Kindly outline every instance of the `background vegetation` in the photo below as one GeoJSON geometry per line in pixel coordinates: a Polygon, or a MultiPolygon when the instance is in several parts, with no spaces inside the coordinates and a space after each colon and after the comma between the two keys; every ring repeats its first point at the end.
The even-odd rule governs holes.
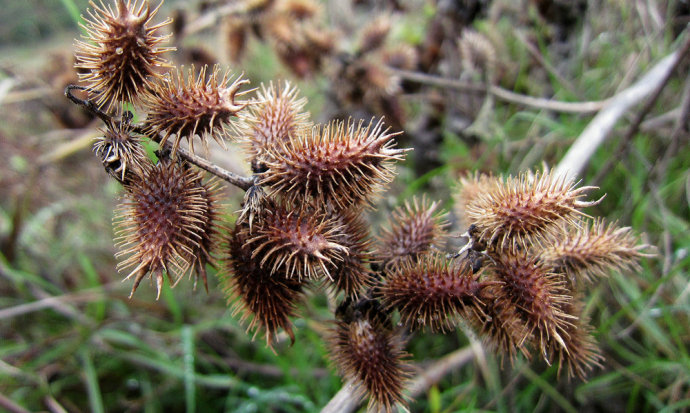
{"type": "MultiPolygon", "coordinates": [[[[114,269],[111,220],[120,188],[109,180],[88,147],[98,128],[61,96],[64,85],[74,75],[71,67],[72,39],[79,36],[75,12],[85,10],[85,1],[4,2],[0,11],[0,389],[0,406],[18,411],[184,411],[284,412],[319,411],[342,385],[327,361],[321,335],[330,318],[324,293],[313,293],[296,321],[296,344],[279,343],[275,353],[251,337],[231,314],[213,276],[209,294],[191,289],[186,279],[172,291],[167,284],[160,301],[155,301],[154,289],[144,285],[132,299],[127,299],[130,287],[114,269]]],[[[490,411],[673,411],[690,409],[690,253],[690,157],[687,113],[681,108],[690,93],[687,58],[675,72],[634,135],[625,137],[644,101],[623,117],[589,162],[582,178],[584,184],[599,186],[606,200],[588,211],[645,234],[645,241],[657,247],[658,256],[631,275],[612,274],[591,290],[586,309],[606,358],[603,368],[594,370],[587,381],[556,379],[556,367],[519,361],[512,365],[475,345],[472,361],[451,371],[410,406],[416,412],[490,411]]],[[[540,12],[539,5],[550,2],[494,0],[477,3],[484,9],[468,24],[495,44],[499,85],[521,94],[573,102],[603,100],[626,88],[662,57],[677,49],[689,33],[680,33],[688,22],[687,1],[590,0],[567,23],[540,12]]],[[[447,107],[431,142],[422,146],[411,136],[401,146],[416,146],[417,155],[410,156],[371,221],[376,228],[393,207],[412,195],[426,193],[452,210],[451,194],[459,176],[469,170],[514,173],[534,166],[555,165],[592,119],[593,113],[565,113],[496,100],[479,125],[475,123],[484,100],[448,89],[406,86],[399,98],[407,113],[402,126],[407,131],[414,131],[436,96],[451,96],[462,111],[447,107]],[[474,128],[459,126],[469,118],[474,128]]],[[[327,101],[333,78],[322,72],[298,80],[265,42],[252,38],[243,61],[231,65],[257,85],[271,79],[296,79],[315,119],[329,118],[327,101]]],[[[421,46],[435,16],[451,2],[416,1],[401,2],[407,10],[395,13],[391,33],[393,40],[421,46]]],[[[446,335],[419,334],[407,346],[421,367],[474,342],[461,329],[446,335]]],[[[221,30],[213,29],[185,38],[185,46],[217,44],[221,30]]],[[[241,159],[231,151],[211,155],[230,169],[244,171],[241,159]]],[[[168,1],[159,16],[166,16],[180,6],[194,14],[197,5],[168,1]]],[[[239,209],[241,194],[229,188],[228,213],[239,209]]],[[[356,6],[382,10],[384,1],[356,6]]],[[[215,58],[227,62],[222,51],[215,58]]],[[[206,47],[216,53],[221,47],[206,47]]]]}

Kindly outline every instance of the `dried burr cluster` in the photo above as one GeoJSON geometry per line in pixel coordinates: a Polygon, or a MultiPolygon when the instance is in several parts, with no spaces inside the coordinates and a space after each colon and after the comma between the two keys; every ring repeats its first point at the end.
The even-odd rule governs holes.
{"type": "Polygon", "coordinates": [[[93,4],[87,18],[85,38],[77,43],[77,63],[84,85],[67,87],[68,98],[94,111],[106,124],[93,148],[108,173],[125,187],[115,222],[121,268],[133,279],[132,295],[146,276],[154,279],[159,296],[166,277],[173,286],[187,274],[194,274],[208,290],[206,265],[218,269],[220,284],[249,330],[262,334],[270,347],[282,330],[295,340],[291,321],[307,289],[325,285],[330,297],[340,300],[328,340],[332,360],[344,377],[354,382],[361,396],[368,396],[370,409],[390,411],[405,403],[404,388],[411,373],[403,339],[411,330],[451,331],[464,322],[494,349],[512,359],[519,352],[528,358],[533,354],[565,367],[569,376],[585,377],[587,371],[603,362],[582,311],[583,288],[615,269],[634,269],[645,248],[630,230],[589,218],[582,209],[599,202],[584,199],[595,187],[581,187],[548,173],[503,178],[474,174],[461,179],[456,201],[458,217],[465,227],[466,246],[454,253],[444,250],[450,225],[438,202],[416,198],[394,211],[378,238],[371,238],[364,213],[374,206],[374,197],[393,179],[395,163],[404,159],[406,150],[396,147],[396,135],[381,121],[333,121],[325,125],[313,125],[296,88],[287,82],[263,84],[252,99],[243,88],[249,80],[231,77],[217,67],[184,71],[170,66],[163,58],[165,36],[160,33],[169,21],[154,24],[155,11],[146,2],[118,0],[113,5],[93,4]],[[212,139],[225,148],[228,140],[243,146],[254,175],[245,179],[226,172],[193,154],[195,141],[206,147],[212,139]],[[246,190],[241,211],[234,223],[222,222],[220,190],[222,180],[246,190]],[[146,140],[160,144],[155,160],[148,156],[142,145],[146,140]],[[120,109],[125,102],[135,108],[143,122],[134,125],[132,112],[120,109]],[[75,88],[87,93],[83,100],[72,95],[75,88]],[[219,176],[210,180],[199,166],[219,176]]]}

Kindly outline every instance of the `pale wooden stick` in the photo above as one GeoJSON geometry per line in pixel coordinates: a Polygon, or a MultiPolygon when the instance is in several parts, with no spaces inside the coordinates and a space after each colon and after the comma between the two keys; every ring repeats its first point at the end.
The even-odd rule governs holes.
{"type": "Polygon", "coordinates": [[[216,25],[219,20],[226,16],[245,13],[248,11],[247,2],[233,2],[226,5],[220,6],[201,15],[196,19],[187,24],[184,29],[183,35],[190,35],[216,25]]]}
{"type": "Polygon", "coordinates": [[[570,179],[574,179],[578,177],[595,151],[604,141],[618,120],[627,110],[657,89],[667,77],[680,58],[679,52],[677,51],[665,57],[633,85],[611,98],[610,103],[595,116],[573,144],[555,169],[555,174],[564,176],[570,179]]]}
{"type": "Polygon", "coordinates": [[[475,356],[475,352],[470,345],[450,353],[434,362],[433,364],[425,368],[423,372],[414,379],[409,386],[409,396],[415,397],[423,393],[452,371],[470,362],[475,356]]]}
{"type": "Polygon", "coordinates": [[[353,381],[348,381],[343,386],[321,411],[321,413],[349,413],[354,411],[359,405],[361,400],[357,396],[356,387],[353,381]]]}

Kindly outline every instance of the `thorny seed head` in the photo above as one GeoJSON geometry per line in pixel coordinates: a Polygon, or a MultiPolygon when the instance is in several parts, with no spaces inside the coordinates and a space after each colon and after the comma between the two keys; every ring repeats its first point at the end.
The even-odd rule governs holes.
{"type": "Polygon", "coordinates": [[[339,243],[342,235],[342,229],[334,219],[328,217],[325,212],[306,205],[299,206],[281,201],[266,200],[260,215],[255,217],[250,235],[248,227],[241,230],[254,259],[256,259],[261,267],[278,276],[313,279],[323,276],[332,279],[329,269],[349,254],[348,248],[339,243]]]}
{"type": "Polygon", "coordinates": [[[372,307],[369,311],[357,312],[355,319],[337,321],[328,338],[330,357],[345,378],[354,381],[357,397],[369,396],[368,410],[394,413],[398,404],[405,405],[403,393],[406,381],[409,377],[409,368],[405,362],[407,355],[403,350],[404,343],[400,336],[392,330],[388,318],[376,313],[376,307],[372,307]]]}
{"type": "Polygon", "coordinates": [[[548,361],[546,353],[548,347],[554,343],[567,350],[565,337],[572,322],[576,317],[565,311],[572,299],[571,293],[567,289],[562,275],[550,272],[550,268],[524,252],[504,253],[499,256],[494,256],[494,270],[497,280],[502,282],[505,294],[511,305],[517,309],[517,314],[520,318],[519,322],[525,326],[518,346],[529,344],[533,341],[538,345],[542,355],[548,361]]]}
{"type": "Polygon", "coordinates": [[[394,149],[394,137],[399,133],[389,133],[380,120],[374,124],[373,120],[366,126],[361,122],[333,122],[322,128],[315,127],[310,133],[301,134],[285,142],[280,142],[280,147],[269,151],[269,156],[266,163],[267,171],[263,173],[260,183],[272,187],[274,192],[278,192],[293,200],[313,199],[318,204],[331,203],[341,209],[371,199],[373,193],[392,180],[394,175],[393,161],[403,160],[405,149],[394,149]]]}
{"type": "Polygon", "coordinates": [[[240,62],[245,53],[247,45],[249,25],[245,19],[239,16],[233,16],[231,15],[224,19],[224,29],[226,42],[227,54],[231,62],[236,63],[240,62]]]}
{"type": "Polygon", "coordinates": [[[580,200],[587,192],[595,187],[585,187],[575,188],[575,184],[562,177],[557,177],[551,173],[531,177],[527,173],[505,179],[495,178],[485,192],[478,194],[467,206],[466,213],[469,223],[476,226],[479,241],[491,245],[496,241],[499,249],[511,249],[524,248],[550,234],[559,234],[563,224],[576,225],[579,217],[586,215],[579,209],[597,204],[600,200],[591,202],[580,200]]]}
{"type": "Polygon", "coordinates": [[[381,15],[374,19],[362,29],[359,42],[358,53],[362,55],[366,54],[381,48],[384,44],[387,37],[391,29],[391,18],[387,15],[381,15]]]}
{"type": "Polygon", "coordinates": [[[429,328],[432,332],[439,330],[443,332],[454,328],[460,316],[471,311],[480,311],[481,305],[478,298],[480,291],[486,284],[478,281],[478,275],[473,274],[469,261],[449,262],[444,255],[430,253],[421,257],[416,261],[408,260],[397,265],[378,288],[383,303],[389,310],[398,309],[403,324],[414,329],[429,328]]]}
{"type": "Polygon", "coordinates": [[[208,141],[210,137],[225,148],[226,126],[235,115],[249,103],[235,99],[247,92],[239,92],[240,88],[250,82],[239,77],[228,85],[229,76],[226,71],[219,80],[219,66],[214,66],[207,80],[206,65],[196,74],[193,66],[188,72],[188,76],[185,82],[182,70],[177,69],[177,75],[161,77],[144,96],[143,105],[148,114],[143,126],[150,136],[160,139],[160,144],[164,145],[169,138],[174,135],[172,154],[174,156],[183,138],[189,142],[191,151],[194,152],[194,137],[198,137],[208,151],[208,141]]]}
{"type": "Polygon", "coordinates": [[[489,39],[479,32],[469,29],[465,29],[458,43],[458,45],[463,65],[465,69],[473,72],[485,74],[489,81],[495,75],[497,63],[497,53],[495,48],[489,39]]]}
{"type": "Polygon", "coordinates": [[[381,51],[381,59],[386,66],[403,70],[411,70],[416,67],[418,60],[417,50],[406,43],[401,43],[391,47],[387,48],[381,51]]]}
{"type": "Polygon", "coordinates": [[[194,289],[200,277],[208,294],[208,288],[206,267],[206,263],[217,269],[218,266],[214,255],[220,250],[220,240],[221,236],[219,224],[221,218],[220,213],[220,192],[221,188],[220,183],[217,179],[212,179],[206,182],[197,182],[202,188],[202,197],[206,204],[202,217],[202,223],[199,224],[201,237],[198,243],[198,247],[193,254],[192,270],[195,274],[194,289]]]}
{"type": "Polygon", "coordinates": [[[131,183],[137,177],[142,176],[145,166],[149,161],[140,140],[138,136],[133,133],[133,128],[131,124],[132,116],[131,112],[125,112],[120,121],[112,120],[106,123],[106,127],[103,131],[103,136],[96,138],[93,149],[103,164],[108,174],[124,185],[131,183]]]}
{"type": "Polygon", "coordinates": [[[317,25],[314,18],[304,14],[302,19],[299,14],[288,12],[271,13],[271,15],[263,21],[263,28],[271,42],[276,53],[281,60],[296,76],[303,78],[318,72],[322,65],[324,58],[331,54],[335,48],[335,34],[317,25]]]}
{"type": "Polygon", "coordinates": [[[574,300],[565,308],[567,313],[572,315],[577,318],[567,327],[563,338],[566,346],[562,346],[555,342],[550,342],[547,351],[547,360],[553,360],[558,359],[559,366],[558,371],[559,377],[564,366],[566,367],[567,373],[569,379],[576,376],[582,380],[586,379],[587,373],[591,371],[594,367],[602,367],[603,357],[592,334],[593,329],[589,324],[588,319],[582,316],[583,303],[579,301],[574,300]]]}
{"type": "Polygon", "coordinates": [[[278,1],[275,7],[277,14],[286,14],[298,20],[305,20],[317,17],[322,11],[322,6],[318,1],[312,0],[281,0],[283,1],[278,1]]]}
{"type": "Polygon", "coordinates": [[[134,267],[126,278],[134,277],[134,283],[130,296],[134,293],[142,279],[148,274],[155,275],[158,299],[163,283],[163,272],[167,273],[170,283],[174,286],[173,275],[178,279],[189,271],[195,261],[202,241],[206,236],[209,208],[212,202],[208,199],[209,193],[201,182],[202,175],[183,164],[166,159],[161,159],[156,166],[148,167],[141,179],[134,180],[126,187],[127,193],[116,214],[115,222],[117,239],[121,250],[116,257],[127,256],[118,266],[120,270],[134,267]]]}
{"type": "Polygon", "coordinates": [[[358,211],[352,209],[330,214],[337,226],[342,229],[337,237],[337,242],[348,250],[348,254],[343,257],[342,261],[338,261],[328,268],[333,281],[331,284],[336,291],[343,291],[345,295],[356,299],[363,290],[371,286],[373,282],[369,267],[374,260],[372,249],[372,242],[370,238],[367,224],[358,211]]]}
{"type": "Polygon", "coordinates": [[[608,276],[611,270],[633,270],[639,268],[638,260],[643,257],[649,257],[654,255],[644,251],[650,249],[650,245],[638,244],[639,238],[633,233],[629,227],[617,227],[615,223],[606,224],[603,220],[598,219],[589,224],[584,224],[570,229],[566,236],[560,237],[551,237],[544,241],[538,250],[539,255],[545,263],[554,267],[555,270],[566,274],[572,282],[582,281],[591,283],[598,278],[608,276]]]}
{"type": "Polygon", "coordinates": [[[242,224],[237,226],[230,235],[228,243],[228,254],[224,261],[224,274],[221,278],[224,285],[224,290],[229,302],[234,302],[234,309],[233,314],[241,313],[242,322],[250,319],[246,330],[254,330],[254,336],[263,331],[267,346],[271,347],[280,329],[284,330],[294,343],[294,335],[290,318],[296,314],[296,306],[301,299],[303,294],[302,290],[307,280],[296,277],[287,277],[283,271],[271,272],[269,268],[262,267],[252,253],[252,248],[247,241],[248,232],[246,226],[242,224]]]}
{"type": "Polygon", "coordinates": [[[360,59],[358,71],[363,71],[363,77],[359,79],[363,93],[363,102],[369,102],[373,101],[378,102],[383,99],[392,97],[400,93],[401,89],[401,80],[399,76],[393,74],[389,67],[385,65],[380,56],[376,56],[370,58],[360,59]]]}
{"type": "Polygon", "coordinates": [[[458,187],[453,197],[454,201],[454,211],[457,217],[463,224],[463,226],[468,226],[467,209],[468,205],[478,198],[481,194],[489,190],[493,187],[495,180],[493,176],[476,172],[472,172],[464,174],[459,180],[458,187]]]}
{"type": "Polygon", "coordinates": [[[95,101],[98,106],[105,106],[107,110],[115,103],[123,102],[140,103],[140,93],[151,86],[149,77],[155,75],[160,68],[170,66],[160,55],[175,48],[158,47],[169,36],[158,36],[157,32],[164,26],[170,23],[170,19],[158,24],[151,23],[162,3],[151,11],[147,1],[117,0],[115,8],[90,1],[93,10],[89,10],[83,26],[86,33],[83,41],[77,41],[75,54],[80,78],[95,97],[95,101]]]}
{"type": "Polygon", "coordinates": [[[479,291],[478,301],[481,305],[481,311],[465,312],[465,318],[469,324],[488,347],[512,362],[516,357],[518,349],[529,360],[532,354],[527,350],[527,346],[519,344],[524,341],[524,324],[518,311],[509,297],[509,291],[503,288],[502,283],[486,281],[487,286],[479,291]]]}
{"type": "Polygon", "coordinates": [[[309,129],[309,114],[303,111],[307,98],[299,98],[297,88],[286,81],[283,85],[274,86],[273,81],[267,86],[262,84],[256,99],[252,101],[245,111],[240,112],[238,121],[234,126],[237,134],[249,155],[250,161],[261,160],[269,148],[276,149],[281,145],[277,143],[286,141],[301,131],[309,129]]]}
{"type": "Polygon", "coordinates": [[[446,229],[449,225],[445,212],[439,210],[440,203],[436,201],[430,203],[425,196],[420,200],[414,197],[411,204],[406,201],[405,205],[397,208],[393,211],[390,221],[390,228],[383,228],[379,241],[379,255],[387,267],[393,266],[408,259],[414,260],[421,255],[435,248],[441,248],[445,242],[446,235],[446,229]]]}

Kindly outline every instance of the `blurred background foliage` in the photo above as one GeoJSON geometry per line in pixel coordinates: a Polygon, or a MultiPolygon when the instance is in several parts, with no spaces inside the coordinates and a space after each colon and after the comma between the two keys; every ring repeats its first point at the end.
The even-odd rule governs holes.
{"type": "MultiPolygon", "coordinates": [[[[293,412],[318,411],[341,387],[340,380],[326,360],[322,334],[331,317],[324,292],[311,292],[296,324],[296,343],[280,342],[272,353],[261,340],[252,341],[229,309],[214,277],[210,279],[210,292],[192,291],[188,279],[172,290],[167,285],[158,303],[153,288],[141,288],[132,299],[127,299],[130,286],[116,273],[111,220],[120,189],[109,180],[88,147],[99,125],[64,99],[62,89],[75,79],[71,56],[73,41],[80,33],[74,19],[88,7],[85,0],[2,1],[0,13],[0,304],[0,407],[22,411],[158,412],[163,411],[293,412]]],[[[690,409],[690,274],[690,155],[686,121],[681,139],[671,139],[689,83],[687,57],[630,141],[621,141],[640,104],[618,123],[607,142],[589,162],[582,183],[599,187],[606,200],[587,212],[632,227],[657,249],[659,257],[642,262],[642,270],[628,275],[613,274],[591,290],[586,308],[606,360],[602,369],[594,369],[587,382],[556,377],[556,367],[520,360],[513,365],[477,347],[473,361],[454,370],[410,404],[413,412],[498,411],[674,411],[690,409]]],[[[357,104],[347,108],[331,96],[339,90],[328,70],[356,49],[356,31],[379,14],[392,14],[389,43],[407,43],[423,53],[435,45],[427,43],[432,29],[453,33],[452,18],[464,18],[465,24],[488,39],[496,50],[496,85],[525,95],[571,101],[602,100],[624,89],[683,41],[682,31],[689,20],[686,0],[495,1],[355,1],[349,36],[341,37],[338,52],[311,76],[297,76],[265,38],[250,37],[242,61],[232,64],[223,50],[225,30],[216,26],[182,39],[180,55],[196,47],[251,79],[253,86],[272,79],[292,79],[299,85],[314,119],[321,121],[343,114],[366,118],[381,113],[357,104]],[[557,11],[565,3],[577,6],[574,10],[557,11]]],[[[495,100],[484,112],[485,96],[405,82],[396,98],[406,114],[396,120],[406,132],[401,145],[416,147],[370,220],[375,229],[401,201],[426,192],[452,210],[452,196],[458,177],[469,170],[513,174],[528,168],[555,165],[592,118],[592,113],[561,113],[495,100]]],[[[474,341],[460,329],[447,335],[427,334],[414,336],[407,347],[421,367],[474,341]]],[[[435,75],[483,83],[486,73],[459,72],[459,62],[447,57],[432,69],[435,75]]],[[[167,1],[159,15],[161,19],[182,9],[190,18],[223,2],[167,1]]],[[[247,172],[239,154],[212,151],[212,158],[232,170],[247,172]]],[[[339,2],[323,3],[326,26],[338,26],[339,2]]],[[[242,194],[228,187],[228,216],[238,209],[242,194]]]]}

